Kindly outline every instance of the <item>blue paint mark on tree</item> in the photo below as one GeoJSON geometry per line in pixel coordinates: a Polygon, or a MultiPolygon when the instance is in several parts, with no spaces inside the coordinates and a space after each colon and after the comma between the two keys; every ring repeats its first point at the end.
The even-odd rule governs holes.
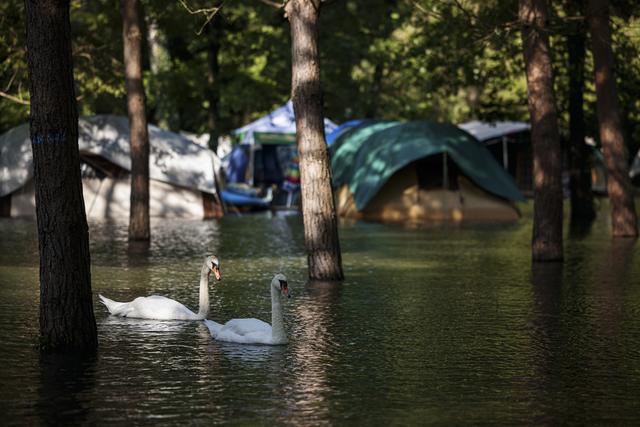
{"type": "Polygon", "coordinates": [[[35,145],[41,145],[45,143],[64,143],[66,140],[66,134],[63,130],[63,132],[53,132],[42,135],[38,134],[32,136],[32,143],[35,145]]]}

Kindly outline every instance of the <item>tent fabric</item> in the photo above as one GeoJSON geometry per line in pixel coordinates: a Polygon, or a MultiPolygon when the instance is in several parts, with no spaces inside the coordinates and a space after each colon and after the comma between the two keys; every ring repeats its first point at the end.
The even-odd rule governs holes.
{"type": "Polygon", "coordinates": [[[236,145],[225,159],[225,169],[227,181],[229,183],[240,183],[245,182],[245,172],[250,159],[246,151],[241,145],[236,145]]]}
{"type": "Polygon", "coordinates": [[[454,125],[431,122],[410,122],[406,123],[382,122],[368,125],[348,134],[334,153],[332,160],[332,167],[341,172],[334,183],[337,187],[345,182],[353,196],[358,210],[363,210],[376,194],[394,173],[416,160],[428,156],[443,153],[449,154],[465,175],[476,184],[489,192],[506,199],[517,201],[526,200],[510,176],[498,165],[486,147],[454,125]],[[367,131],[368,126],[373,128],[367,131]]]}
{"type": "Polygon", "coordinates": [[[368,121],[365,119],[354,119],[346,122],[338,126],[332,131],[326,135],[326,141],[328,146],[331,146],[336,139],[341,135],[351,129],[355,127],[359,126],[363,124],[368,121]]]}
{"type": "Polygon", "coordinates": [[[474,136],[477,139],[483,142],[493,139],[502,137],[507,135],[531,130],[530,129],[530,124],[523,122],[506,121],[488,122],[483,122],[475,120],[457,125],[462,129],[474,136]]]}
{"type": "MultiPolygon", "coordinates": [[[[220,167],[220,161],[212,151],[191,141],[186,137],[149,124],[150,154],[150,179],[216,195],[215,175],[220,167]]],[[[98,115],[79,119],[78,127],[79,135],[78,142],[80,152],[97,155],[126,170],[131,171],[129,132],[129,122],[127,117],[110,115],[98,115]]],[[[33,165],[28,123],[8,131],[0,137],[0,196],[6,195],[23,186],[33,176],[33,165]]]]}
{"type": "MultiPolygon", "coordinates": [[[[295,143],[295,135],[296,131],[295,116],[292,102],[290,99],[286,104],[278,108],[267,115],[231,132],[240,137],[241,144],[255,145],[256,144],[290,144],[295,143]]],[[[337,126],[330,119],[324,118],[325,134],[330,134],[337,126]]]]}
{"type": "Polygon", "coordinates": [[[353,163],[358,152],[364,143],[374,134],[387,128],[401,125],[401,122],[389,121],[369,121],[344,133],[340,137],[335,140],[330,149],[333,181],[335,186],[339,186],[350,181],[355,170],[353,163]]]}

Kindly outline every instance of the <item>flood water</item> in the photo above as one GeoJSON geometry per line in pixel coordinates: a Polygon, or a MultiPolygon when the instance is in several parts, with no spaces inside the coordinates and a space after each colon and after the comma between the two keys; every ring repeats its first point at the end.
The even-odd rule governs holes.
{"type": "Polygon", "coordinates": [[[586,232],[566,234],[566,263],[531,266],[530,257],[531,214],[515,225],[413,228],[369,223],[342,224],[340,229],[346,280],[341,284],[307,283],[301,217],[231,216],[218,221],[154,221],[150,249],[130,247],[126,239],[127,225],[90,223],[93,292],[100,347],[96,358],[38,355],[38,262],[35,223],[27,221],[0,219],[0,411],[3,425],[210,424],[226,422],[250,425],[448,425],[471,424],[526,425],[640,424],[640,244],[633,240],[611,241],[606,211],[586,232]],[[97,298],[98,292],[121,302],[154,293],[169,296],[197,311],[199,274],[203,257],[210,252],[220,255],[223,281],[211,285],[211,319],[222,321],[239,317],[256,317],[270,322],[269,281],[276,271],[287,274],[293,297],[285,303],[285,322],[291,342],[283,347],[251,346],[214,342],[202,322],[161,322],[111,317],[97,298]]]}

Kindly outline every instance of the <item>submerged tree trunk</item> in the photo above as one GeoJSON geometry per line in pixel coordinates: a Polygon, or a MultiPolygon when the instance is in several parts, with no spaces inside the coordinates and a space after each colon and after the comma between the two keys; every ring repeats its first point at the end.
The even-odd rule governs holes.
{"type": "Polygon", "coordinates": [[[597,100],[597,109],[600,131],[600,137],[603,149],[604,161],[607,172],[607,189],[611,205],[612,233],[614,237],[634,237],[638,235],[637,220],[634,204],[632,187],[628,173],[628,156],[623,137],[617,95],[617,91],[613,67],[613,54],[611,46],[611,30],[609,24],[609,5],[608,0],[589,0],[588,13],[592,44],[592,50],[594,61],[595,81],[597,100]]]}
{"type": "Polygon", "coordinates": [[[572,33],[568,35],[567,42],[569,65],[569,149],[570,179],[571,223],[580,222],[589,222],[595,218],[595,212],[593,204],[593,197],[591,187],[591,160],[590,149],[585,143],[584,101],[583,97],[584,85],[585,43],[585,29],[581,21],[572,33]]]}
{"type": "Polygon", "coordinates": [[[40,322],[41,348],[46,351],[91,350],[97,349],[97,335],[92,303],[88,233],[82,190],[78,144],[78,117],[74,89],[69,11],[69,1],[45,0],[28,0],[26,4],[27,18],[27,49],[30,92],[30,131],[32,146],[40,262],[40,322]]]}
{"type": "Polygon", "coordinates": [[[219,124],[219,112],[218,108],[219,100],[219,58],[221,27],[220,18],[216,16],[208,26],[208,47],[207,52],[208,58],[208,73],[207,98],[209,103],[208,114],[208,128],[210,137],[209,142],[209,148],[217,153],[218,139],[220,133],[218,128],[219,124]]]}
{"type": "Polygon", "coordinates": [[[534,194],[534,216],[532,246],[532,256],[534,261],[548,261],[561,260],[563,256],[562,231],[562,186],[561,177],[562,159],[557,120],[556,103],[553,88],[553,80],[547,24],[548,14],[545,0],[519,0],[519,16],[522,26],[522,34],[528,93],[528,101],[531,120],[531,136],[533,152],[534,194]]]}
{"type": "Polygon", "coordinates": [[[328,151],[325,143],[317,34],[317,22],[321,0],[290,0],[286,5],[285,10],[290,23],[292,46],[292,99],[296,118],[297,140],[300,162],[302,203],[303,211],[305,242],[308,255],[309,278],[320,280],[339,280],[343,278],[342,264],[332,186],[328,151]]]}
{"type": "Polygon", "coordinates": [[[140,6],[138,0],[122,0],[123,38],[124,48],[125,80],[127,95],[127,104],[130,127],[131,161],[131,181],[130,204],[129,240],[150,240],[149,202],[149,144],[147,124],[145,109],[145,97],[142,76],[141,45],[142,34],[139,14],[140,6]]]}

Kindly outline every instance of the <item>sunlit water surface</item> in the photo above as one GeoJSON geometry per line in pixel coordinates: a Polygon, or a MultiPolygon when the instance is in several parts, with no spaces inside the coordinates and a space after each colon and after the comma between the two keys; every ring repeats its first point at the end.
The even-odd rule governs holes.
{"type": "Polygon", "coordinates": [[[3,425],[22,424],[189,424],[208,425],[219,422],[253,425],[293,424],[332,425],[505,424],[509,425],[610,424],[640,424],[640,245],[634,241],[611,241],[607,213],[603,213],[588,231],[565,237],[566,263],[530,266],[530,220],[524,219],[516,225],[414,228],[366,223],[343,224],[340,230],[346,279],[342,284],[307,283],[301,217],[244,216],[204,222],[174,221],[153,223],[153,239],[149,250],[128,246],[126,224],[90,224],[93,292],[100,346],[96,358],[41,357],[38,352],[38,259],[34,222],[0,219],[0,411],[3,425]],[[211,318],[220,321],[244,316],[270,320],[269,280],[275,272],[287,273],[293,296],[284,306],[290,344],[282,347],[248,346],[214,342],[201,322],[161,322],[110,317],[97,298],[98,292],[120,301],[154,293],[169,296],[197,309],[199,269],[205,253],[219,254],[224,281],[211,285],[211,318]]]}

